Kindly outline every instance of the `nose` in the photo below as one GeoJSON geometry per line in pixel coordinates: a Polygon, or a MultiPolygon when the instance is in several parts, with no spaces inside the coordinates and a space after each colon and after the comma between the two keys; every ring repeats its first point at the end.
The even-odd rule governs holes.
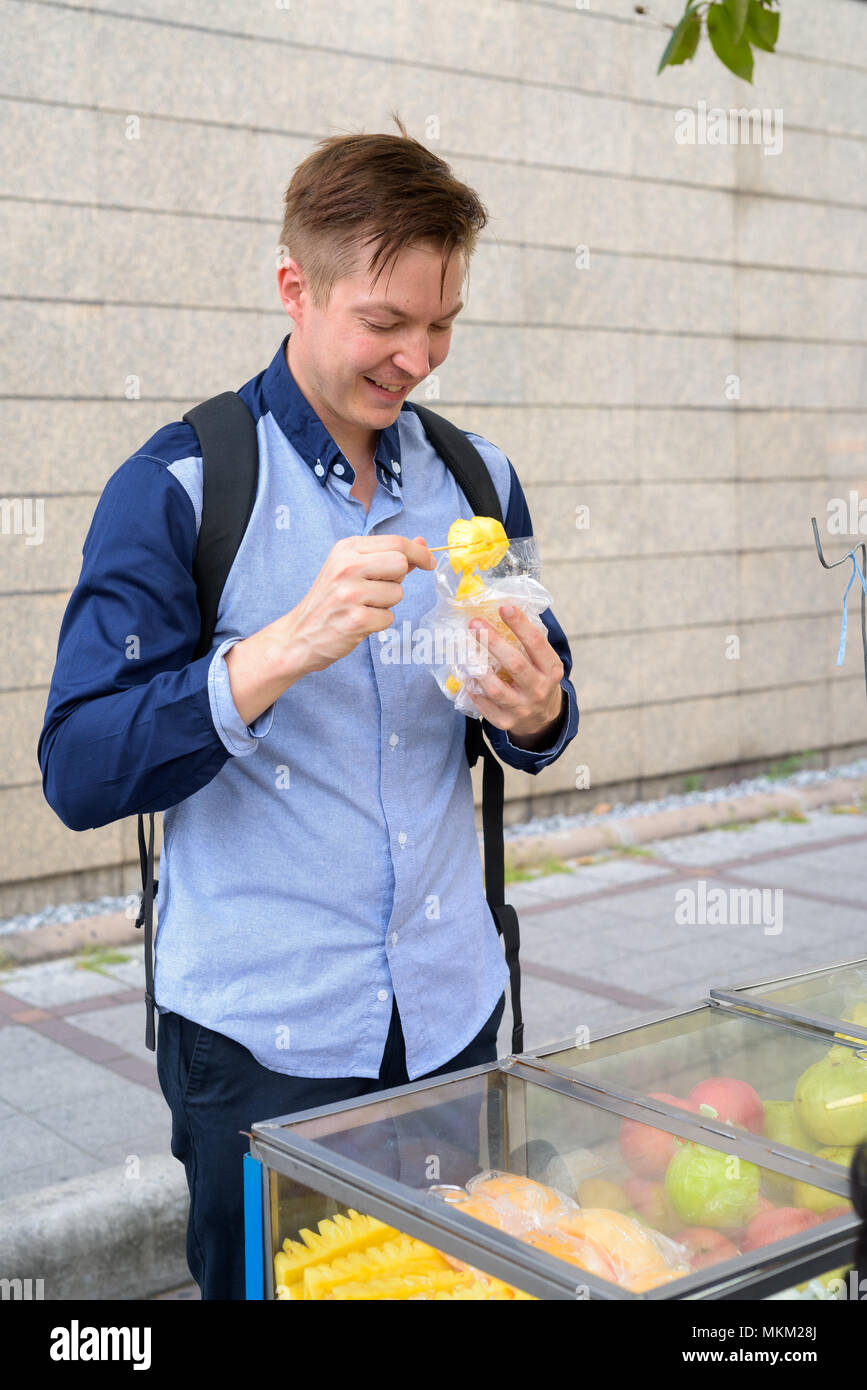
{"type": "Polygon", "coordinates": [[[394,355],[395,364],[400,370],[419,382],[430,374],[430,360],[428,336],[425,330],[415,333],[407,332],[398,351],[394,355]]]}

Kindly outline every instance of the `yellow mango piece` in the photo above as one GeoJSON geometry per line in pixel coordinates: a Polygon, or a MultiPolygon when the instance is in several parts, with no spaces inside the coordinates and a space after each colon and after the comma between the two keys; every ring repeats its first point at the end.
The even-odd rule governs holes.
{"type": "Polygon", "coordinates": [[[457,694],[462,687],[463,682],[454,676],[450,674],[445,683],[445,686],[448,691],[453,694],[457,694]]]}

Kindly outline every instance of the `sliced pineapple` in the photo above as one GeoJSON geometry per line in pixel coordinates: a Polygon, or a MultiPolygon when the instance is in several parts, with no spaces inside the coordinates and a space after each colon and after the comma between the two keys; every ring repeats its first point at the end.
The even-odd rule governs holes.
{"type": "Polygon", "coordinates": [[[306,1228],[299,1231],[300,1241],[285,1239],[281,1250],[274,1256],[275,1283],[290,1286],[302,1280],[305,1268],[327,1262],[356,1250],[381,1244],[401,1233],[373,1217],[361,1214],[350,1208],[347,1215],[338,1214],[332,1219],[323,1219],[318,1224],[318,1234],[306,1228]]]}
{"type": "Polygon", "coordinates": [[[465,1286],[473,1281],[467,1275],[448,1270],[433,1272],[429,1274],[410,1274],[377,1278],[364,1281],[350,1282],[336,1286],[325,1298],[332,1301],[355,1301],[406,1300],[414,1296],[434,1295],[439,1291],[465,1286]]]}
{"type": "Polygon", "coordinates": [[[400,1235],[397,1239],[389,1241],[379,1247],[371,1247],[362,1252],[354,1252],[325,1264],[306,1268],[303,1275],[304,1299],[319,1300],[326,1298],[333,1288],[341,1284],[405,1274],[425,1274],[441,1272],[450,1268],[443,1256],[427,1244],[407,1235],[400,1235]]]}

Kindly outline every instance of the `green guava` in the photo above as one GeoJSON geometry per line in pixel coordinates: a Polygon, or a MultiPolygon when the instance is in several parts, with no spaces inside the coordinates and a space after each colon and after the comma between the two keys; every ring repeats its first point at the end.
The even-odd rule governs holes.
{"type": "Polygon", "coordinates": [[[860,1059],[851,1048],[835,1045],[823,1059],[812,1065],[800,1076],[795,1089],[795,1113],[800,1123],[810,1136],[822,1145],[847,1146],[857,1144],[867,1136],[867,1059],[860,1059]]]}
{"type": "Polygon", "coordinates": [[[686,1224],[732,1230],[746,1226],[759,1209],[760,1170],[755,1164],[690,1141],[681,1147],[668,1164],[665,1181],[666,1189],[671,1205],[686,1224]]]}

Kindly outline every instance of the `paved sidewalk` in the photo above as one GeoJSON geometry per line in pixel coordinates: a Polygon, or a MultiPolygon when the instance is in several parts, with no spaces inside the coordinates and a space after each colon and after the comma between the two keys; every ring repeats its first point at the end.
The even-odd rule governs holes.
{"type": "MultiPolygon", "coordinates": [[[[822,811],[801,820],[780,818],[678,838],[645,842],[639,852],[601,853],[590,864],[571,860],[559,871],[509,885],[506,896],[519,910],[522,933],[523,995],[527,1050],[570,1037],[583,1025],[593,1038],[643,1014],[693,1003],[713,985],[728,986],[867,954],[867,814],[822,811]],[[753,925],[677,925],[675,893],[684,888],[697,892],[700,879],[709,887],[780,889],[765,896],[776,915],[753,925]]],[[[98,1200],[99,1190],[124,1192],[123,1177],[145,1172],[177,1206],[186,1190],[182,1166],[170,1157],[170,1117],[156,1078],[155,1057],[144,1046],[143,951],[139,944],[107,947],[87,960],[78,954],[0,972],[0,1266],[4,1266],[4,1231],[31,1211],[35,1229],[42,1211],[63,1212],[63,1205],[98,1200]]],[[[69,1295],[99,1297],[191,1296],[183,1256],[182,1223],[174,1212],[172,1259],[139,1290],[132,1272],[125,1292],[69,1295]]],[[[500,1053],[508,1053],[511,1022],[507,1008],[500,1036],[500,1053]]]]}

